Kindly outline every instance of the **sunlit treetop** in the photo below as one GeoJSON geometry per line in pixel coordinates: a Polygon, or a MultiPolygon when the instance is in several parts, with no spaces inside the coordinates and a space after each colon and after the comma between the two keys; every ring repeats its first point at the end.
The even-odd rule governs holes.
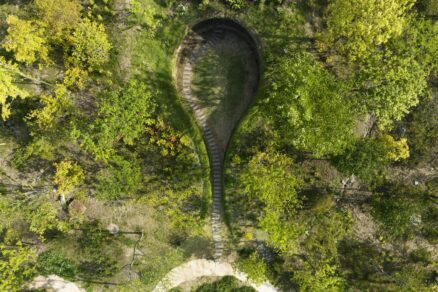
{"type": "Polygon", "coordinates": [[[26,64],[31,64],[37,61],[44,63],[48,61],[48,55],[49,51],[46,38],[44,25],[40,22],[34,21],[23,20],[14,15],[9,15],[6,20],[8,25],[6,38],[3,42],[3,47],[9,52],[13,52],[15,58],[18,62],[22,62],[26,64]]]}
{"type": "Polygon", "coordinates": [[[352,60],[365,58],[372,54],[376,47],[385,43],[391,38],[401,34],[406,22],[405,17],[408,11],[413,5],[415,1],[411,0],[358,0],[354,1],[334,0],[329,3],[326,13],[327,32],[323,36],[323,41],[329,46],[331,46],[352,60]]]}

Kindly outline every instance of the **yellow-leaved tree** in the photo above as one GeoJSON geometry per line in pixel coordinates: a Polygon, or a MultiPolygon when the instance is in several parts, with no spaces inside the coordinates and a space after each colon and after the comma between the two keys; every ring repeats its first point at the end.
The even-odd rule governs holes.
{"type": "Polygon", "coordinates": [[[103,25],[89,20],[90,19],[84,19],[77,27],[69,39],[72,46],[72,50],[66,60],[74,67],[86,68],[90,71],[98,69],[109,60],[109,52],[111,48],[111,45],[109,41],[103,25]]]}
{"type": "Polygon", "coordinates": [[[381,139],[383,143],[387,148],[387,154],[388,158],[392,161],[397,161],[409,158],[409,146],[406,138],[402,138],[398,141],[394,139],[391,135],[386,134],[381,137],[381,139]]]}
{"type": "Polygon", "coordinates": [[[65,39],[69,32],[75,28],[79,24],[81,20],[81,13],[82,7],[80,1],[76,0],[35,0],[35,4],[41,17],[43,22],[47,25],[47,29],[50,33],[51,38],[56,42],[60,42],[65,39]]]}
{"type": "Polygon", "coordinates": [[[406,22],[406,13],[412,7],[415,2],[414,0],[358,0],[354,1],[338,0],[330,1],[325,15],[325,19],[327,26],[327,30],[322,36],[322,41],[329,46],[334,48],[352,60],[365,58],[374,52],[376,47],[385,43],[391,38],[401,34],[406,22]]]}
{"type": "Polygon", "coordinates": [[[15,99],[19,97],[24,98],[28,96],[28,93],[24,90],[18,87],[14,82],[16,76],[18,71],[18,67],[14,64],[5,60],[4,58],[0,56],[0,97],[1,117],[4,121],[8,118],[10,114],[10,103],[15,99]]]}
{"type": "Polygon", "coordinates": [[[54,182],[57,186],[58,191],[61,196],[66,194],[70,192],[82,183],[85,177],[82,169],[77,163],[67,160],[65,160],[55,164],[56,170],[54,177],[54,182]]]}
{"type": "Polygon", "coordinates": [[[14,15],[9,15],[6,20],[8,26],[7,31],[7,35],[3,42],[3,46],[7,52],[14,52],[14,57],[18,62],[22,62],[26,64],[31,64],[38,60],[44,63],[49,61],[48,56],[48,52],[49,52],[45,35],[45,29],[42,23],[37,21],[33,21],[23,20],[14,15]]]}
{"type": "Polygon", "coordinates": [[[57,84],[55,87],[53,95],[48,95],[44,94],[40,96],[40,100],[44,107],[35,110],[31,112],[28,118],[34,120],[34,122],[40,129],[44,130],[48,130],[54,128],[59,121],[71,110],[73,106],[70,97],[70,93],[64,85],[57,84]]]}

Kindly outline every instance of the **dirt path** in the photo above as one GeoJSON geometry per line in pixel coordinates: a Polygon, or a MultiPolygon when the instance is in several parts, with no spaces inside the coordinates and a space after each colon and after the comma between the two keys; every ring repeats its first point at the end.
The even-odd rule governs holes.
{"type": "Polygon", "coordinates": [[[278,290],[267,282],[257,284],[249,280],[246,275],[233,268],[231,264],[222,262],[211,261],[203,259],[199,259],[197,260],[193,260],[183,264],[171,270],[154,289],[153,292],[165,292],[180,285],[185,282],[192,281],[204,276],[213,277],[234,276],[240,281],[252,287],[260,292],[273,292],[278,290]]]}

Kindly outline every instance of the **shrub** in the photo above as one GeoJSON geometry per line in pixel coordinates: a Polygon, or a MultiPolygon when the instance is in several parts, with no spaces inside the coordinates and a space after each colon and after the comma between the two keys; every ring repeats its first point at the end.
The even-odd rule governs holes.
{"type": "Polygon", "coordinates": [[[250,256],[244,259],[240,260],[237,264],[238,269],[247,274],[249,279],[250,279],[257,283],[261,283],[267,279],[267,266],[263,259],[258,256],[257,252],[253,252],[250,256]]]}
{"type": "Polygon", "coordinates": [[[109,41],[103,25],[93,22],[86,18],[84,21],[77,26],[70,38],[70,42],[72,46],[72,50],[70,54],[68,54],[67,61],[71,65],[89,69],[90,71],[98,69],[109,60],[109,54],[111,47],[111,45],[109,41]]]}
{"type": "Polygon", "coordinates": [[[240,10],[244,8],[245,6],[245,1],[243,0],[225,0],[228,5],[234,10],[240,10]]]}
{"type": "Polygon", "coordinates": [[[81,167],[76,163],[70,161],[64,160],[59,163],[55,163],[56,171],[54,178],[54,182],[57,186],[58,190],[61,194],[65,194],[71,191],[76,187],[81,184],[84,179],[84,173],[81,167]]]}
{"type": "Polygon", "coordinates": [[[74,278],[77,272],[77,267],[75,263],[66,257],[62,254],[58,252],[53,250],[49,250],[39,255],[36,266],[38,272],[42,274],[42,275],[46,275],[55,274],[64,278],[70,279],[74,278]]]}
{"type": "Polygon", "coordinates": [[[257,291],[251,287],[247,286],[245,286],[239,287],[239,283],[237,279],[235,277],[231,276],[226,276],[221,279],[212,283],[207,283],[202,285],[196,289],[196,292],[248,292],[257,291]]]}
{"type": "Polygon", "coordinates": [[[378,141],[371,139],[363,139],[358,141],[347,149],[344,154],[334,157],[332,161],[336,168],[345,175],[351,175],[353,174],[365,181],[372,181],[382,176],[386,166],[389,162],[386,147],[378,141]]]}
{"type": "Polygon", "coordinates": [[[397,196],[389,196],[382,195],[374,197],[372,204],[373,208],[372,214],[375,219],[391,234],[398,237],[411,234],[412,221],[412,217],[418,212],[418,207],[411,202],[397,196]]]}
{"type": "Polygon", "coordinates": [[[136,161],[129,161],[119,157],[115,157],[113,164],[106,168],[98,172],[97,177],[98,182],[97,187],[98,192],[96,197],[104,199],[116,199],[120,197],[133,195],[139,188],[142,181],[141,169],[136,161]]]}

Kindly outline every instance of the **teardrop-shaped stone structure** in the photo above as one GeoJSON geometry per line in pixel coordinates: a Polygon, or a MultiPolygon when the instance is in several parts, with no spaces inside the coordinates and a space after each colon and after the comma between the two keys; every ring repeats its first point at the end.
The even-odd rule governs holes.
{"type": "Polygon", "coordinates": [[[185,100],[192,110],[202,131],[209,155],[211,174],[212,196],[213,196],[211,221],[215,255],[215,259],[221,259],[224,249],[221,230],[223,213],[223,186],[222,177],[224,156],[232,134],[234,130],[254,99],[258,88],[260,73],[260,62],[259,47],[251,33],[236,21],[226,18],[214,18],[202,21],[195,25],[187,35],[179,49],[177,61],[177,86],[185,100]]]}

